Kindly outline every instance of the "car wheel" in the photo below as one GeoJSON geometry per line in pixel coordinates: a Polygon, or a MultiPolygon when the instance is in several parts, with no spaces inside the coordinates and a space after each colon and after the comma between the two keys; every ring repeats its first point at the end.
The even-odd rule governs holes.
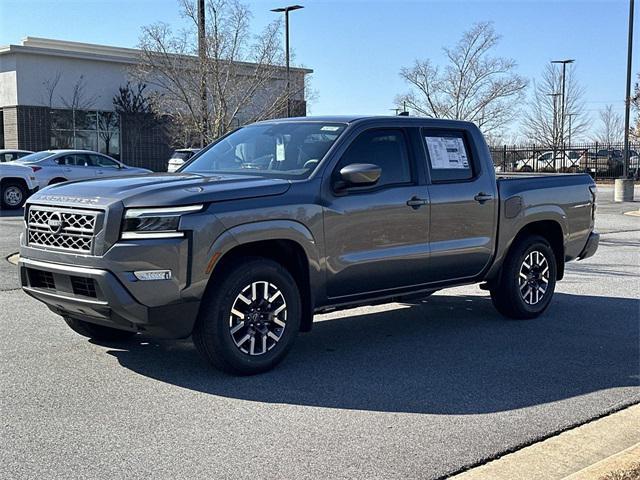
{"type": "Polygon", "coordinates": [[[555,255],[547,240],[539,235],[521,238],[512,247],[502,267],[498,281],[490,290],[492,300],[495,307],[501,314],[514,319],[529,319],[537,317],[545,311],[551,301],[555,288],[557,267],[555,255]]]}
{"type": "Polygon", "coordinates": [[[28,193],[25,187],[18,182],[10,181],[6,181],[2,187],[2,207],[9,209],[16,209],[22,207],[27,199],[28,193]]]}
{"type": "Polygon", "coordinates": [[[52,185],[62,183],[68,181],[64,178],[53,178],[48,184],[48,185],[52,185]]]}
{"type": "Polygon", "coordinates": [[[117,329],[95,324],[74,318],[64,317],[64,320],[71,329],[78,334],[91,339],[101,341],[120,341],[125,340],[133,336],[136,332],[117,329]]]}
{"type": "Polygon", "coordinates": [[[529,173],[533,172],[533,168],[531,166],[525,165],[520,170],[521,172],[525,172],[529,173]]]}
{"type": "Polygon", "coordinates": [[[271,260],[259,258],[246,258],[239,261],[236,269],[222,273],[205,295],[192,336],[197,349],[213,366],[228,373],[240,375],[250,375],[267,371],[282,361],[292,346],[300,328],[301,304],[299,289],[290,273],[279,264],[271,260]]]}

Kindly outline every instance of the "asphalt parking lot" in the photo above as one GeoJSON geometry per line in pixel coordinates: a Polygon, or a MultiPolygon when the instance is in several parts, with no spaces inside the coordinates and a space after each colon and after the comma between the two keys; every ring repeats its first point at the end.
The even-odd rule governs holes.
{"type": "Polygon", "coordinates": [[[396,304],[356,309],[318,317],[313,332],[301,335],[288,358],[277,370],[256,377],[234,378],[210,369],[199,357],[189,341],[159,341],[143,337],[121,344],[95,344],[71,332],[54,313],[19,291],[15,268],[3,259],[16,250],[21,217],[5,213],[0,218],[0,393],[0,478],[379,478],[426,479],[442,477],[640,401],[640,218],[621,214],[640,208],[640,203],[612,204],[612,187],[601,187],[597,226],[603,235],[596,257],[568,265],[565,279],[559,283],[553,303],[542,318],[532,321],[506,321],[495,312],[486,293],[472,285],[438,293],[419,305],[396,304]]]}

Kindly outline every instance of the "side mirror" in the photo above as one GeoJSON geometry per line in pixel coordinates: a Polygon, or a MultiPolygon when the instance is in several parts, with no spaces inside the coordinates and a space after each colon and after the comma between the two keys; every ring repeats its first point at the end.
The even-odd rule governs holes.
{"type": "Polygon", "coordinates": [[[360,164],[356,163],[345,166],[339,171],[339,179],[336,185],[336,189],[347,188],[353,186],[358,187],[375,185],[379,181],[382,171],[380,166],[372,164],[360,164]]]}

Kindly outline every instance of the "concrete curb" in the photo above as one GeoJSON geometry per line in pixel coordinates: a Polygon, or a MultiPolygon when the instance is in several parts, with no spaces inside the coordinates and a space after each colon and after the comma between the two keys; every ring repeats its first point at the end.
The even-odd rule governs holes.
{"type": "Polygon", "coordinates": [[[612,414],[539,442],[480,466],[451,477],[456,480],[588,480],[600,478],[590,474],[591,467],[608,468],[605,473],[618,469],[615,457],[637,446],[640,441],[640,403],[612,414]]]}

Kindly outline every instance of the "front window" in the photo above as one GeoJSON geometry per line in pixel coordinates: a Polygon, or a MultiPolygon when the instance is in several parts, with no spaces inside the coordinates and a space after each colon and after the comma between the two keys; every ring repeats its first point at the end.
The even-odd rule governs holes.
{"type": "Polygon", "coordinates": [[[344,130],[347,125],[336,123],[301,122],[283,122],[252,125],[237,130],[216,143],[179,171],[186,172],[248,174],[271,177],[297,179],[307,178],[315,169],[335,141],[344,130]]]}

